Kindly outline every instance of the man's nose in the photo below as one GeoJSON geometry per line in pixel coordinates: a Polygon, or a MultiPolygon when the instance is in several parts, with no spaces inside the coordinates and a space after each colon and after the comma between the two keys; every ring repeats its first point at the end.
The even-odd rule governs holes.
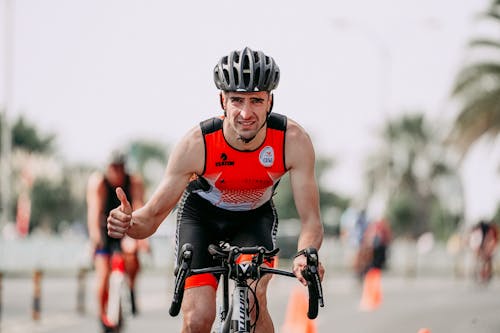
{"type": "Polygon", "coordinates": [[[241,117],[246,118],[251,116],[251,111],[250,104],[245,102],[246,103],[243,103],[240,109],[240,113],[241,117]]]}

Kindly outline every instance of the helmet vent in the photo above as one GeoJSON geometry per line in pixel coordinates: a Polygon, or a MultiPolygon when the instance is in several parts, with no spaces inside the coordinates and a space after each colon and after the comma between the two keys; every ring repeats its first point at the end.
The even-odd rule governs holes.
{"type": "Polygon", "coordinates": [[[259,83],[260,81],[260,72],[261,72],[259,68],[258,67],[255,71],[254,78],[255,76],[255,82],[259,83]]]}
{"type": "Polygon", "coordinates": [[[270,75],[270,69],[267,69],[265,72],[265,73],[264,77],[267,78],[266,82],[264,82],[264,85],[268,85],[271,79],[272,79],[270,75]]]}
{"type": "Polygon", "coordinates": [[[233,72],[234,84],[237,88],[238,87],[240,83],[239,82],[239,78],[238,71],[237,69],[233,67],[233,72]]]}
{"type": "Polygon", "coordinates": [[[223,69],[223,73],[225,81],[228,82],[229,82],[229,73],[227,69],[223,69]]]}

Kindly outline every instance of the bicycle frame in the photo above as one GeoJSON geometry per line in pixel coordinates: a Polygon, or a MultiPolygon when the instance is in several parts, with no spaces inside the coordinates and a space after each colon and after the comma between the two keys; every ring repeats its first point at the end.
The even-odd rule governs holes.
{"type": "Polygon", "coordinates": [[[121,252],[114,252],[111,257],[111,271],[109,280],[108,303],[106,309],[106,316],[109,322],[113,327],[113,332],[119,332],[123,321],[123,289],[126,285],[125,261],[121,252]]]}
{"type": "Polygon", "coordinates": [[[249,305],[248,290],[249,286],[239,285],[241,286],[236,285],[233,291],[231,304],[229,304],[230,308],[229,313],[220,312],[219,317],[218,329],[215,333],[240,332],[250,332],[251,327],[249,305]]]}
{"type": "MultiPolygon", "coordinates": [[[[291,272],[264,266],[262,265],[264,260],[272,258],[278,253],[279,249],[268,251],[263,247],[236,247],[228,245],[224,248],[210,244],[208,251],[215,258],[221,260],[221,265],[212,267],[197,269],[189,269],[192,256],[192,248],[190,244],[185,244],[181,250],[180,263],[176,275],[176,282],[172,304],[169,311],[171,316],[176,316],[179,312],[182,301],[185,277],[193,275],[207,273],[222,274],[222,294],[221,307],[218,317],[218,327],[216,323],[216,333],[250,333],[252,328],[250,312],[249,291],[253,292],[248,284],[248,280],[257,281],[266,274],[276,274],[291,277],[296,276],[291,272]],[[242,254],[252,255],[251,261],[238,262],[237,258],[242,254]],[[231,302],[229,296],[229,279],[235,283],[231,296],[231,302]]],[[[310,270],[306,278],[310,278],[313,283],[309,283],[310,297],[308,317],[312,319],[317,317],[318,303],[323,307],[323,298],[319,277],[313,281],[312,277],[317,275],[317,270],[310,270]]],[[[258,313],[258,302],[255,298],[256,313],[258,313]]],[[[308,264],[313,264],[308,257],[308,264]]]]}

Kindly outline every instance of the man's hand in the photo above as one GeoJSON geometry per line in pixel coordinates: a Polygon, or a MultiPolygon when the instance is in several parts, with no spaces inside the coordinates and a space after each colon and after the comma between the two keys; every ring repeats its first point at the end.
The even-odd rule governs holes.
{"type": "Polygon", "coordinates": [[[95,237],[91,237],[91,242],[92,250],[95,252],[97,250],[102,248],[103,247],[103,243],[101,235],[96,235],[95,237]]]}
{"type": "Polygon", "coordinates": [[[121,187],[116,188],[116,194],[121,203],[120,206],[112,210],[109,214],[107,220],[108,236],[115,238],[122,238],[126,233],[130,225],[132,218],[132,208],[130,203],[127,198],[125,193],[121,187]]]}
{"type": "Polygon", "coordinates": [[[305,256],[304,255],[300,255],[300,256],[295,257],[293,261],[293,272],[300,282],[302,284],[307,287],[307,282],[303,276],[302,277],[302,272],[305,268],[307,265],[307,261],[305,256]]]}
{"type": "MultiPolygon", "coordinates": [[[[302,275],[302,271],[306,268],[307,264],[307,260],[305,255],[302,255],[295,257],[293,261],[293,272],[300,282],[305,286],[307,286],[307,282],[302,275]]],[[[323,278],[325,270],[321,262],[319,262],[318,265],[318,270],[321,282],[323,278]]]]}

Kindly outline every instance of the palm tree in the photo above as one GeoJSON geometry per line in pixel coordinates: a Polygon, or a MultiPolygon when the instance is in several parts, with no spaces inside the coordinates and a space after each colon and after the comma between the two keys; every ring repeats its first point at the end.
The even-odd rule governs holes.
{"type": "Polygon", "coordinates": [[[158,182],[162,177],[167,159],[168,159],[168,146],[161,142],[145,139],[135,139],[129,142],[127,150],[128,156],[128,166],[132,172],[137,172],[143,177],[145,184],[147,195],[149,197],[158,182]]]}
{"type": "MultiPolygon", "coordinates": [[[[500,61],[498,61],[500,52],[500,35],[494,38],[479,36],[471,40],[468,46],[470,51],[476,53],[496,55],[491,60],[487,58],[466,64],[458,73],[452,92],[452,97],[456,98],[460,106],[449,140],[465,155],[472,145],[481,137],[489,137],[494,139],[500,132],[500,61]]],[[[500,27],[500,0],[493,0],[487,11],[480,16],[480,21],[490,21],[500,27]]]]}
{"type": "Polygon", "coordinates": [[[396,233],[405,234],[414,237],[430,229],[444,229],[436,224],[442,224],[442,220],[437,221],[433,216],[443,217],[462,210],[461,193],[457,195],[446,198],[442,195],[444,187],[454,186],[460,190],[459,177],[446,161],[437,132],[432,130],[421,113],[406,114],[385,124],[381,133],[382,144],[379,150],[367,158],[365,174],[368,187],[368,198],[383,196],[386,203],[386,213],[390,219],[396,233]],[[442,216],[443,211],[448,212],[442,216]]]}

